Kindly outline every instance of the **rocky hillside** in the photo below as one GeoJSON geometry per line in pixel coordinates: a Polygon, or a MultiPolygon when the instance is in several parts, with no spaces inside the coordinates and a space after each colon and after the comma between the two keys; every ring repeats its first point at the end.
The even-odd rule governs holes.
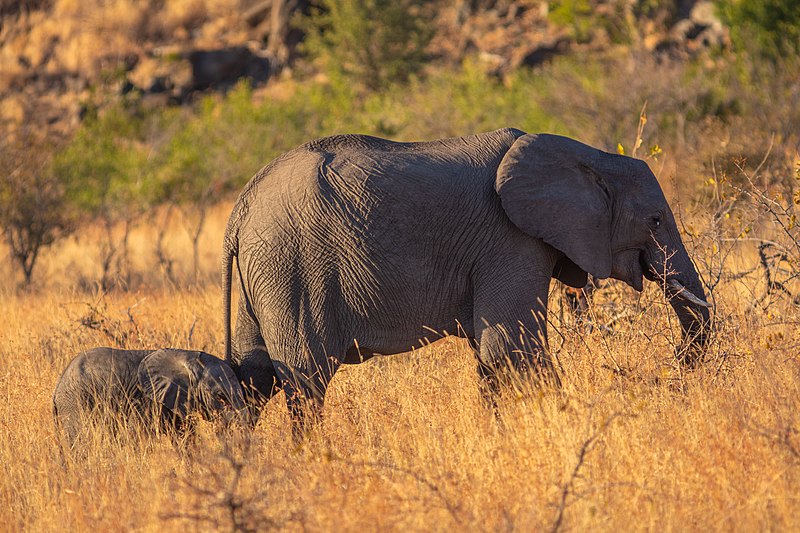
{"type": "MultiPolygon", "coordinates": [[[[298,66],[307,74],[301,46],[304,34],[302,18],[318,13],[331,3],[300,0],[34,0],[17,2],[3,0],[0,4],[0,117],[6,132],[25,124],[49,135],[64,136],[74,130],[88,107],[96,106],[130,92],[139,90],[152,106],[187,103],[198,91],[225,90],[242,77],[249,77],[257,87],[280,75],[291,76],[298,66]]],[[[614,47],[642,49],[654,54],[691,55],[707,46],[726,45],[727,31],[715,16],[711,2],[690,0],[657,3],[660,7],[641,7],[643,3],[630,0],[573,0],[558,2],[527,0],[432,0],[420,7],[420,15],[429,21],[434,32],[427,49],[433,65],[454,64],[472,56],[487,70],[501,76],[522,66],[535,66],[558,54],[604,50],[614,47]]]]}

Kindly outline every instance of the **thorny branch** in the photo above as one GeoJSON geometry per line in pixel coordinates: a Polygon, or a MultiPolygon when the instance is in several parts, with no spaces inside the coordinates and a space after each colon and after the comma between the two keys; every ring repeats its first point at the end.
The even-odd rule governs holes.
{"type": "MultiPolygon", "coordinates": [[[[200,500],[193,509],[177,511],[160,515],[163,520],[188,520],[195,523],[204,523],[216,530],[226,530],[237,533],[248,533],[257,531],[281,529],[287,522],[297,518],[291,515],[285,520],[278,520],[267,516],[263,509],[268,496],[264,490],[258,490],[248,496],[243,496],[242,485],[244,473],[248,465],[247,458],[251,456],[251,439],[248,435],[235,440],[237,448],[223,436],[220,436],[221,449],[218,455],[221,467],[209,466],[203,469],[205,475],[195,475],[182,477],[179,482],[200,500]]],[[[261,480],[261,484],[268,486],[268,480],[261,480]]]]}
{"type": "Polygon", "coordinates": [[[141,329],[133,314],[133,310],[145,300],[139,301],[127,308],[126,312],[128,319],[126,323],[113,319],[108,315],[106,307],[102,302],[102,293],[100,297],[96,302],[87,303],[88,312],[76,320],[79,325],[88,329],[100,332],[118,346],[124,346],[133,340],[141,340],[142,336],[141,329]]]}
{"type": "Polygon", "coordinates": [[[570,497],[576,497],[575,488],[575,481],[580,477],[580,473],[586,461],[588,455],[615,419],[625,415],[621,412],[615,412],[604,419],[597,429],[590,433],[593,413],[596,404],[589,404],[589,409],[587,417],[587,425],[586,432],[587,436],[582,443],[578,451],[576,461],[568,479],[560,485],[559,501],[556,505],[556,515],[550,529],[550,533],[557,533],[562,528],[564,516],[570,497]]]}
{"type": "MultiPolygon", "coordinates": [[[[444,509],[447,511],[456,523],[463,527],[467,526],[462,517],[464,510],[459,504],[451,501],[438,485],[429,479],[419,473],[407,468],[401,466],[369,461],[351,461],[337,456],[329,452],[326,457],[332,461],[337,461],[350,466],[355,467],[370,468],[374,470],[386,470],[401,474],[414,480],[425,487],[440,500],[444,509]]],[[[473,517],[470,512],[471,526],[474,529],[477,525],[473,517]]]]}

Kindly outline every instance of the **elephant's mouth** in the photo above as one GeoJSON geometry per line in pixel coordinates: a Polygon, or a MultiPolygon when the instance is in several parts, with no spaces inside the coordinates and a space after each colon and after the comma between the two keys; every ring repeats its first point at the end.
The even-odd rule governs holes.
{"type": "Polygon", "coordinates": [[[655,269],[652,265],[647,259],[647,254],[645,250],[641,250],[639,254],[639,265],[642,273],[645,279],[649,281],[654,282],[658,280],[655,269]]]}
{"type": "Polygon", "coordinates": [[[656,268],[651,262],[647,260],[647,255],[645,251],[641,251],[639,255],[639,264],[643,275],[647,280],[661,284],[669,300],[675,299],[684,301],[697,307],[710,308],[710,304],[697,296],[686,287],[685,283],[675,276],[668,273],[659,273],[656,268]]]}

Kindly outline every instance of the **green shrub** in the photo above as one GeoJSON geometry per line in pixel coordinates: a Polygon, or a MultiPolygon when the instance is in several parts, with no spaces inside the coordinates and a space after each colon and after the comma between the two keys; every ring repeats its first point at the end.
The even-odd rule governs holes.
{"type": "Polygon", "coordinates": [[[113,106],[99,116],[89,117],[68,146],[55,156],[53,169],[64,185],[67,197],[79,211],[90,216],[100,216],[110,219],[124,218],[143,210],[148,203],[149,179],[148,149],[141,143],[142,120],[129,112],[122,106],[113,106]]]}
{"type": "Polygon", "coordinates": [[[422,15],[419,3],[408,0],[320,0],[321,9],[303,20],[303,24],[308,33],[303,46],[305,52],[323,65],[324,70],[334,82],[354,81],[370,90],[384,89],[393,83],[406,81],[422,68],[426,59],[426,48],[433,34],[430,18],[422,15]]]}
{"type": "Polygon", "coordinates": [[[301,90],[287,101],[275,101],[266,98],[259,103],[254,100],[252,89],[248,83],[242,81],[224,97],[207,96],[193,109],[183,115],[169,138],[155,155],[156,177],[161,190],[161,199],[183,204],[201,202],[210,194],[216,199],[219,195],[239,188],[265,163],[284,151],[305,141],[319,129],[319,120],[315,119],[312,104],[304,96],[305,90],[301,90]]]}
{"type": "Polygon", "coordinates": [[[630,2],[617,0],[604,2],[599,2],[588,0],[556,0],[549,3],[548,18],[551,23],[566,29],[572,38],[579,43],[587,43],[592,41],[596,38],[598,33],[603,34],[613,43],[630,43],[637,21],[637,16],[644,18],[651,16],[664,7],[655,2],[647,1],[630,2]]]}
{"type": "Polygon", "coordinates": [[[718,11],[730,30],[733,43],[736,49],[774,60],[784,56],[800,54],[800,6],[796,0],[741,0],[727,1],[717,0],[718,11]]]}
{"type": "Polygon", "coordinates": [[[551,22],[557,25],[569,29],[573,37],[579,42],[587,42],[591,36],[591,30],[596,24],[596,18],[593,13],[593,9],[589,0],[561,0],[552,3],[548,12],[548,17],[551,22]]]}

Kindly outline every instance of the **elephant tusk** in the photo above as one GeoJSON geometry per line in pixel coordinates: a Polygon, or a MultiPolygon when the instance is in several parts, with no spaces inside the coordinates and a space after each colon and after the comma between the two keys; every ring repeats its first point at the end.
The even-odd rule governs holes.
{"type": "Polygon", "coordinates": [[[709,303],[699,298],[690,291],[683,286],[680,282],[675,279],[673,279],[668,282],[669,286],[676,291],[676,295],[698,306],[709,308],[713,307],[709,303]]]}

